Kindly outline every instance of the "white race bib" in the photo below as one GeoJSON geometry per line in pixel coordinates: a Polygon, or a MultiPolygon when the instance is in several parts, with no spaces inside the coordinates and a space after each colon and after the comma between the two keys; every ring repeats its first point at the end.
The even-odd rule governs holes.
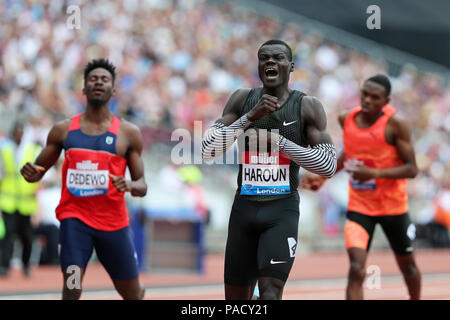
{"type": "Polygon", "coordinates": [[[265,195],[286,194],[290,193],[289,171],[290,159],[282,153],[276,152],[251,152],[247,151],[243,152],[242,171],[242,177],[241,195],[265,195]]]}
{"type": "Polygon", "coordinates": [[[88,170],[68,169],[66,181],[66,185],[70,193],[75,196],[81,197],[85,197],[101,195],[107,194],[108,190],[109,182],[109,170],[88,170]]]}
{"type": "MultiPolygon", "coordinates": [[[[363,182],[359,182],[355,180],[350,176],[350,183],[353,189],[356,190],[376,190],[376,180],[374,179],[368,180],[363,182]]],[[[374,167],[374,163],[373,160],[367,159],[360,159],[348,158],[344,163],[344,168],[347,169],[351,170],[355,169],[358,165],[364,165],[368,167],[374,167]]]]}

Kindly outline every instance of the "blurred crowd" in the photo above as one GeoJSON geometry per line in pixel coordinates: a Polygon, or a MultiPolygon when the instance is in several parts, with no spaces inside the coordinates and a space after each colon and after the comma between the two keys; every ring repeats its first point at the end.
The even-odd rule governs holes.
{"type": "MultiPolygon", "coordinates": [[[[291,76],[291,88],[316,96],[322,101],[328,116],[329,130],[339,151],[341,148],[341,133],[336,116],[342,111],[359,105],[359,87],[363,80],[377,73],[389,73],[393,84],[392,103],[410,123],[421,174],[408,185],[411,197],[416,203],[416,218],[425,220],[430,215],[431,201],[450,174],[450,87],[441,75],[424,73],[412,65],[403,65],[396,74],[390,74],[388,57],[374,56],[345,47],[317,33],[303,30],[301,24],[289,24],[251,12],[232,2],[217,4],[202,0],[53,1],[37,0],[5,0],[0,2],[0,114],[25,116],[30,122],[29,136],[39,138],[43,144],[47,132],[54,122],[83,111],[85,103],[82,93],[84,65],[92,58],[108,57],[117,67],[116,95],[111,105],[115,113],[139,125],[144,133],[146,151],[149,155],[157,144],[166,143],[175,127],[193,130],[194,121],[203,121],[203,131],[220,115],[227,99],[236,88],[260,86],[257,70],[257,50],[262,43],[271,38],[280,38],[291,45],[295,58],[296,69],[291,76]],[[78,5],[80,9],[79,29],[68,27],[67,19],[71,16],[66,12],[68,5],[78,5]]],[[[7,136],[7,128],[2,125],[0,135],[7,136]]],[[[226,175],[228,169],[224,169],[213,173],[226,175]]]]}

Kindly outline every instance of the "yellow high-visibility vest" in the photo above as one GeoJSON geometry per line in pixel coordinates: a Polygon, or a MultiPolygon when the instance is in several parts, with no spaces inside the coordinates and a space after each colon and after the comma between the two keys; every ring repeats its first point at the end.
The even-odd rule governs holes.
{"type": "Polygon", "coordinates": [[[30,183],[26,181],[20,173],[20,170],[26,162],[34,162],[37,154],[40,150],[40,146],[34,143],[29,143],[24,147],[23,156],[18,163],[16,163],[12,141],[5,141],[0,149],[0,154],[3,167],[3,175],[0,182],[0,209],[6,213],[11,214],[17,211],[23,215],[31,215],[36,212],[38,205],[36,197],[36,193],[40,183],[30,183]]]}
{"type": "Polygon", "coordinates": [[[6,231],[5,225],[2,217],[0,215],[0,240],[4,238],[6,231]]]}

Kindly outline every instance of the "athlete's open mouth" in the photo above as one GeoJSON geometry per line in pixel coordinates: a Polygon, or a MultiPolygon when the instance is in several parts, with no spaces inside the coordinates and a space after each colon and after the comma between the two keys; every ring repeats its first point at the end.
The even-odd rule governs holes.
{"type": "Polygon", "coordinates": [[[278,75],[278,71],[274,68],[268,67],[270,68],[265,69],[265,76],[268,78],[276,78],[278,75]]]}
{"type": "Polygon", "coordinates": [[[361,105],[361,108],[363,112],[367,112],[370,111],[370,106],[365,105],[361,105]]]}
{"type": "Polygon", "coordinates": [[[104,90],[99,88],[97,88],[93,90],[94,93],[98,93],[96,92],[103,93],[104,91],[104,90]]]}

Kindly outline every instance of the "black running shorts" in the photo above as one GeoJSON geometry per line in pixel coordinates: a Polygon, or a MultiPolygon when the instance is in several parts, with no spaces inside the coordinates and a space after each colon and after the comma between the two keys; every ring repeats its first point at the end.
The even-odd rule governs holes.
{"type": "Polygon", "coordinates": [[[293,263],[297,246],[299,215],[299,196],[296,192],[292,197],[277,200],[265,201],[251,201],[237,195],[234,200],[229,222],[228,233],[225,256],[225,269],[224,280],[227,285],[253,285],[259,277],[271,277],[286,281],[293,263]]]}
{"type": "Polygon", "coordinates": [[[344,230],[346,245],[347,249],[355,247],[369,251],[376,224],[380,224],[395,254],[400,255],[410,254],[414,251],[413,240],[414,242],[416,230],[415,226],[411,221],[408,213],[396,215],[375,216],[371,216],[351,211],[347,211],[347,222],[344,230]]]}

